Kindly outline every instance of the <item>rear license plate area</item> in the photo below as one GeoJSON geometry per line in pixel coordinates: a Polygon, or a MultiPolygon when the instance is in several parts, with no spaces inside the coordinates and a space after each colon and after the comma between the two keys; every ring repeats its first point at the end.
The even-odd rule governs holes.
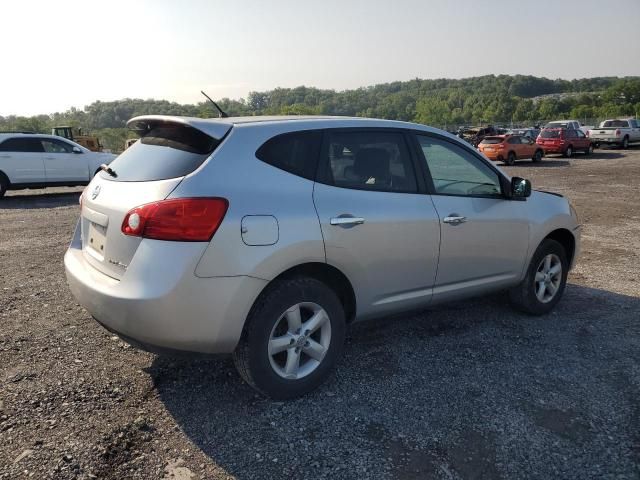
{"type": "Polygon", "coordinates": [[[106,245],[106,228],[100,225],[89,222],[88,234],[87,239],[87,247],[91,249],[96,253],[97,253],[101,256],[104,256],[104,252],[106,245]]]}

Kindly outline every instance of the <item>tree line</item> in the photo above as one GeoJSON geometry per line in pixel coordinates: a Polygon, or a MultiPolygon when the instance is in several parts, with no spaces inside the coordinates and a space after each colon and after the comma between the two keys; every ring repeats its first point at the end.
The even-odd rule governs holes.
{"type": "MultiPolygon", "coordinates": [[[[460,125],[510,123],[528,124],[560,117],[582,119],[604,118],[640,113],[640,77],[601,77],[571,80],[551,79],[519,75],[489,75],[462,79],[418,79],[394,82],[349,90],[339,91],[309,87],[281,88],[263,92],[250,92],[246,99],[222,99],[217,102],[230,116],[259,115],[340,115],[382,118],[416,122],[451,129],[460,125]]],[[[127,120],[137,115],[160,114],[202,117],[215,117],[218,113],[208,101],[195,104],[180,104],[163,100],[127,99],[108,102],[97,101],[81,109],[72,108],[67,111],[28,117],[18,116],[0,116],[0,130],[29,130],[47,134],[54,125],[79,126],[99,136],[106,147],[119,152],[126,138],[133,136],[125,127],[127,120]]]]}

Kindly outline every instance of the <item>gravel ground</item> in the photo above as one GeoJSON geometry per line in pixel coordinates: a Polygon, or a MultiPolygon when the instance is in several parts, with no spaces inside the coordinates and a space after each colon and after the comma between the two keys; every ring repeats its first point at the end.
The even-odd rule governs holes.
{"type": "Polygon", "coordinates": [[[285,403],[264,400],[239,379],[229,358],[173,359],[136,351],[98,326],[68,293],[61,261],[78,215],[78,189],[10,192],[0,205],[0,478],[208,479],[213,478],[376,478],[403,479],[640,478],[640,196],[640,149],[629,151],[599,150],[589,158],[547,158],[538,166],[525,161],[507,169],[510,173],[532,179],[534,187],[558,191],[571,197],[584,224],[583,251],[563,300],[554,313],[537,319],[512,312],[502,294],[412,315],[357,325],[350,330],[344,356],[336,373],[322,388],[304,398],[285,403]]]}

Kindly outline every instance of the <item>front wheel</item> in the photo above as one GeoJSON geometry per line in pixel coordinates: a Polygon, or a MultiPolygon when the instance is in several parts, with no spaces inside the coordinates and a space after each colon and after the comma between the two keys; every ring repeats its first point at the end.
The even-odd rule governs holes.
{"type": "Polygon", "coordinates": [[[541,161],[543,156],[542,150],[537,150],[532,158],[532,161],[537,163],[541,161]]]}
{"type": "Polygon", "coordinates": [[[250,312],[240,341],[233,355],[235,365],[239,373],[248,384],[265,395],[275,399],[288,399],[303,395],[317,388],[330,374],[342,350],[346,326],[343,306],[334,291],[323,283],[313,278],[305,277],[297,277],[280,281],[268,289],[256,302],[250,312]]]}
{"type": "Polygon", "coordinates": [[[539,246],[532,258],[525,277],[521,283],[509,292],[512,305],[519,310],[531,315],[543,315],[552,310],[561,298],[565,288],[569,265],[564,248],[559,242],[551,239],[545,239],[539,246]]]}
{"type": "Polygon", "coordinates": [[[593,153],[594,149],[594,148],[593,144],[590,144],[586,150],[585,148],[585,155],[589,155],[593,153]]]}

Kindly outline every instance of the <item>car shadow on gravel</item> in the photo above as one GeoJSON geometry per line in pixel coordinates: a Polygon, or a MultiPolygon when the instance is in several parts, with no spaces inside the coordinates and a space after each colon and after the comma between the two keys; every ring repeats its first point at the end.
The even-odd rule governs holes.
{"type": "Polygon", "coordinates": [[[54,193],[15,195],[7,195],[0,199],[0,210],[7,209],[39,209],[61,207],[74,205],[78,205],[80,192],[66,192],[62,193],[54,193]]]}
{"type": "Polygon", "coordinates": [[[300,399],[280,403],[262,398],[240,380],[230,359],[188,359],[157,356],[148,369],[160,399],[186,436],[218,466],[237,478],[273,478],[280,476],[299,478],[523,478],[536,471],[539,478],[595,478],[613,472],[628,474],[640,465],[640,372],[638,368],[640,298],[570,284],[562,302],[552,314],[533,318],[513,312],[502,294],[463,302],[418,313],[352,325],[337,372],[318,390],[300,399]]]}
{"type": "MultiPolygon", "coordinates": [[[[545,157],[542,161],[538,162],[516,161],[510,168],[524,167],[531,168],[542,168],[565,167],[571,164],[568,160],[550,159],[545,157]]],[[[502,167],[507,166],[503,164],[502,167]]]]}

